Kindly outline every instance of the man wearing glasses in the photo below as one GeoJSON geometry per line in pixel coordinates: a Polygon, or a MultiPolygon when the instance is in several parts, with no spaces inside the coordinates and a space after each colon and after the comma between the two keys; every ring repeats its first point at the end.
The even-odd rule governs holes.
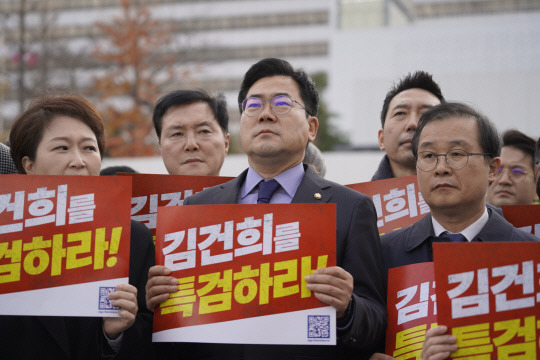
{"type": "Polygon", "coordinates": [[[538,198],[536,191],[536,181],[538,168],[535,164],[535,140],[516,130],[508,130],[503,135],[503,146],[501,152],[501,164],[493,182],[488,189],[488,202],[494,206],[511,205],[521,205],[533,204],[538,198]]]}
{"type": "MultiPolygon", "coordinates": [[[[295,71],[287,61],[268,57],[253,65],[245,75],[238,98],[241,114],[241,143],[248,157],[249,168],[234,180],[206,190],[187,199],[183,205],[198,204],[312,203],[337,203],[337,232],[336,236],[337,266],[321,269],[306,278],[308,289],[314,292],[315,297],[324,303],[335,307],[337,315],[337,331],[339,344],[335,346],[320,346],[217,344],[192,344],[190,356],[180,353],[168,358],[193,358],[216,359],[366,359],[383,345],[386,318],[384,280],[384,274],[376,221],[376,211],[369,197],[322,178],[310,167],[302,164],[307,143],[315,139],[319,123],[316,116],[318,107],[318,94],[313,82],[303,71],[295,71]]],[[[147,288],[147,307],[152,310],[178,288],[176,278],[165,276],[170,272],[161,266],[156,266],[150,270],[147,288]]]]}
{"type": "MultiPolygon", "coordinates": [[[[419,188],[425,201],[429,205],[431,213],[412,225],[401,230],[394,231],[382,237],[383,259],[387,268],[397,267],[416,263],[433,261],[432,242],[536,241],[534,236],[515,228],[490,207],[486,207],[485,198],[489,183],[494,180],[500,165],[500,146],[497,131],[491,122],[484,116],[468,106],[460,103],[445,103],[432,108],[422,115],[412,141],[412,149],[416,162],[419,188]]],[[[455,337],[447,334],[447,327],[440,325],[427,332],[421,359],[444,359],[457,349],[455,337]]]]}

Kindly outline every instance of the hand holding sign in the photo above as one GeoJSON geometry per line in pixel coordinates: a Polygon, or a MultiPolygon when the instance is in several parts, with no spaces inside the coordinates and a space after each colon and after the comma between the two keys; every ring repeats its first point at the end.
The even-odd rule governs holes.
{"type": "Polygon", "coordinates": [[[161,265],[150,268],[146,291],[147,308],[154,311],[153,341],[158,342],[268,343],[273,344],[335,344],[335,307],[344,315],[353,289],[352,275],[335,265],[335,204],[288,204],[246,205],[230,204],[225,205],[196,205],[158,208],[156,243],[156,263],[161,265]],[[307,290],[307,280],[315,292],[307,290]],[[235,331],[222,331],[233,326],[235,331]],[[254,333],[253,328],[265,329],[254,333]],[[284,321],[288,324],[285,331],[283,327],[284,321]]]}
{"type": "Polygon", "coordinates": [[[447,335],[448,327],[440,325],[442,326],[437,326],[427,331],[425,340],[422,351],[421,356],[423,360],[438,360],[447,359],[450,355],[450,353],[457,350],[456,337],[451,335],[447,335]]]}
{"type": "Polygon", "coordinates": [[[109,339],[115,339],[124,331],[131,327],[135,321],[136,315],[138,310],[137,299],[137,288],[129,284],[120,284],[116,286],[116,291],[110,293],[109,296],[112,305],[120,307],[118,313],[119,317],[110,318],[103,318],[103,326],[105,333],[109,339]]]}
{"type": "Polygon", "coordinates": [[[310,291],[313,291],[316,298],[325,304],[333,306],[337,312],[336,314],[337,318],[342,318],[345,314],[347,308],[352,295],[353,285],[353,279],[352,275],[340,267],[335,266],[316,270],[313,274],[306,277],[307,287],[310,291]]]}
{"type": "Polygon", "coordinates": [[[164,266],[157,265],[149,268],[148,281],[146,287],[146,303],[147,307],[150,311],[154,311],[155,307],[169,298],[169,294],[177,290],[178,281],[175,277],[167,276],[171,274],[171,270],[164,266]]]}

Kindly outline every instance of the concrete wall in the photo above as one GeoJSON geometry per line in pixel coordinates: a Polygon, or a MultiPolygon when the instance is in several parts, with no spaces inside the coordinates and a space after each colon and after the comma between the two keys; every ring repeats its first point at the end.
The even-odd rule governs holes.
{"type": "Polygon", "coordinates": [[[540,96],[540,12],[503,15],[475,16],[418,21],[407,26],[336,31],[332,38],[330,58],[331,62],[327,98],[333,112],[339,114],[338,124],[350,134],[353,143],[359,145],[375,145],[377,141],[377,132],[380,127],[380,112],[385,94],[395,81],[407,73],[422,69],[432,73],[447,99],[466,102],[478,108],[494,122],[500,131],[516,128],[536,138],[540,137],[540,116],[536,106],[540,96]]]}

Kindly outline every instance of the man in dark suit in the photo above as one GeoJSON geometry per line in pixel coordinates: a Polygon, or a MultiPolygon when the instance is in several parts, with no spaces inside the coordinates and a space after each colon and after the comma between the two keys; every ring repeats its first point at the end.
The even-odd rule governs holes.
{"type": "MultiPolygon", "coordinates": [[[[332,306],[336,309],[338,346],[316,346],[192,344],[190,358],[268,359],[364,359],[381,347],[385,328],[385,302],[384,279],[374,205],[368,197],[343,186],[323,179],[309,167],[302,164],[307,143],[315,139],[318,127],[317,111],[318,105],[318,94],[311,79],[302,71],[295,71],[288,62],[278,59],[271,58],[262,60],[251,67],[245,75],[239,95],[239,103],[241,114],[241,141],[248,158],[249,168],[234,180],[206,190],[187,199],[183,204],[253,204],[262,201],[273,203],[337,203],[337,266],[317,270],[314,274],[306,277],[307,286],[321,302],[332,306]],[[267,186],[275,183],[275,192],[260,200],[267,186]]],[[[152,310],[160,303],[168,298],[169,293],[177,290],[177,279],[167,276],[171,272],[163,266],[155,266],[150,270],[147,288],[147,307],[152,310]]],[[[181,354],[174,355],[171,349],[166,358],[179,358],[181,354]]]]}
{"type": "MultiPolygon", "coordinates": [[[[423,197],[430,208],[431,213],[412,225],[401,230],[394,231],[382,237],[383,256],[386,268],[397,267],[416,263],[433,261],[432,243],[442,241],[472,242],[503,241],[536,241],[534,236],[515,228],[494,210],[485,204],[486,194],[489,184],[494,178],[500,165],[500,143],[497,131],[491,122],[483,115],[466,105],[458,103],[445,103],[432,108],[422,115],[412,142],[412,149],[418,170],[418,184],[423,197]]],[[[422,359],[443,359],[449,357],[451,352],[457,350],[456,337],[447,334],[447,326],[437,326],[427,332],[422,353],[422,359]]]]}

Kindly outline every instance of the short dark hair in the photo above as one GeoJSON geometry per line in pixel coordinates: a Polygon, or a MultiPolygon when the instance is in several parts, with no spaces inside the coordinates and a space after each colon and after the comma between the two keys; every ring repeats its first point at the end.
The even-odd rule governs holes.
{"type": "Polygon", "coordinates": [[[244,76],[238,97],[239,110],[242,114],[242,102],[244,101],[249,90],[254,83],[263,78],[275,76],[287,76],[292,78],[298,85],[301,97],[304,103],[306,111],[306,118],[310,115],[317,116],[319,101],[319,97],[318,92],[312,79],[302,70],[295,70],[290,63],[284,60],[276,58],[265,58],[251,66],[244,76]]]}
{"type": "Polygon", "coordinates": [[[513,147],[523,152],[531,157],[531,166],[534,170],[535,162],[535,140],[531,138],[523,133],[515,129],[511,129],[504,132],[502,137],[503,147],[508,146],[513,147]]]}
{"type": "Polygon", "coordinates": [[[205,91],[201,89],[196,90],[175,90],[161,97],[156,104],[153,113],[153,122],[158,138],[161,139],[162,123],[163,117],[170,108],[181,106],[189,105],[200,102],[207,103],[211,109],[219,125],[225,134],[228,132],[229,115],[228,115],[226,99],[222,93],[220,93],[213,97],[205,91]]]}
{"type": "Polygon", "coordinates": [[[536,156],[536,163],[537,165],[540,161],[540,136],[538,140],[536,143],[536,152],[535,150],[536,156]]]}
{"type": "Polygon", "coordinates": [[[397,95],[405,90],[414,89],[421,89],[429,92],[439,99],[441,103],[445,103],[445,99],[438,84],[433,80],[432,75],[424,71],[417,71],[413,73],[408,73],[404,78],[400,79],[398,83],[394,83],[393,87],[388,91],[384,100],[381,115],[381,122],[383,129],[384,127],[386,117],[391,100],[397,95]]]}
{"type": "Polygon", "coordinates": [[[130,167],[128,166],[120,165],[118,166],[111,166],[101,169],[100,174],[100,175],[105,176],[113,176],[118,174],[119,173],[138,173],[137,171],[130,167]]]}
{"type": "Polygon", "coordinates": [[[96,137],[97,142],[101,158],[103,158],[105,145],[105,139],[104,128],[101,116],[93,104],[84,97],[77,95],[46,95],[32,100],[26,111],[17,117],[12,126],[10,136],[11,155],[18,171],[22,174],[26,173],[22,164],[22,159],[27,155],[31,161],[35,161],[37,148],[42,139],[45,127],[49,125],[51,121],[60,116],[66,116],[74,118],[81,121],[90,128],[96,137]]]}
{"type": "Polygon", "coordinates": [[[418,125],[412,140],[412,151],[415,158],[417,159],[419,139],[423,128],[429,123],[438,120],[445,120],[451,118],[470,118],[475,120],[478,128],[479,143],[483,152],[489,154],[487,157],[492,158],[500,155],[500,138],[497,130],[493,123],[484,115],[466,104],[454,102],[447,102],[435,106],[423,113],[419,120],[418,125]]]}

